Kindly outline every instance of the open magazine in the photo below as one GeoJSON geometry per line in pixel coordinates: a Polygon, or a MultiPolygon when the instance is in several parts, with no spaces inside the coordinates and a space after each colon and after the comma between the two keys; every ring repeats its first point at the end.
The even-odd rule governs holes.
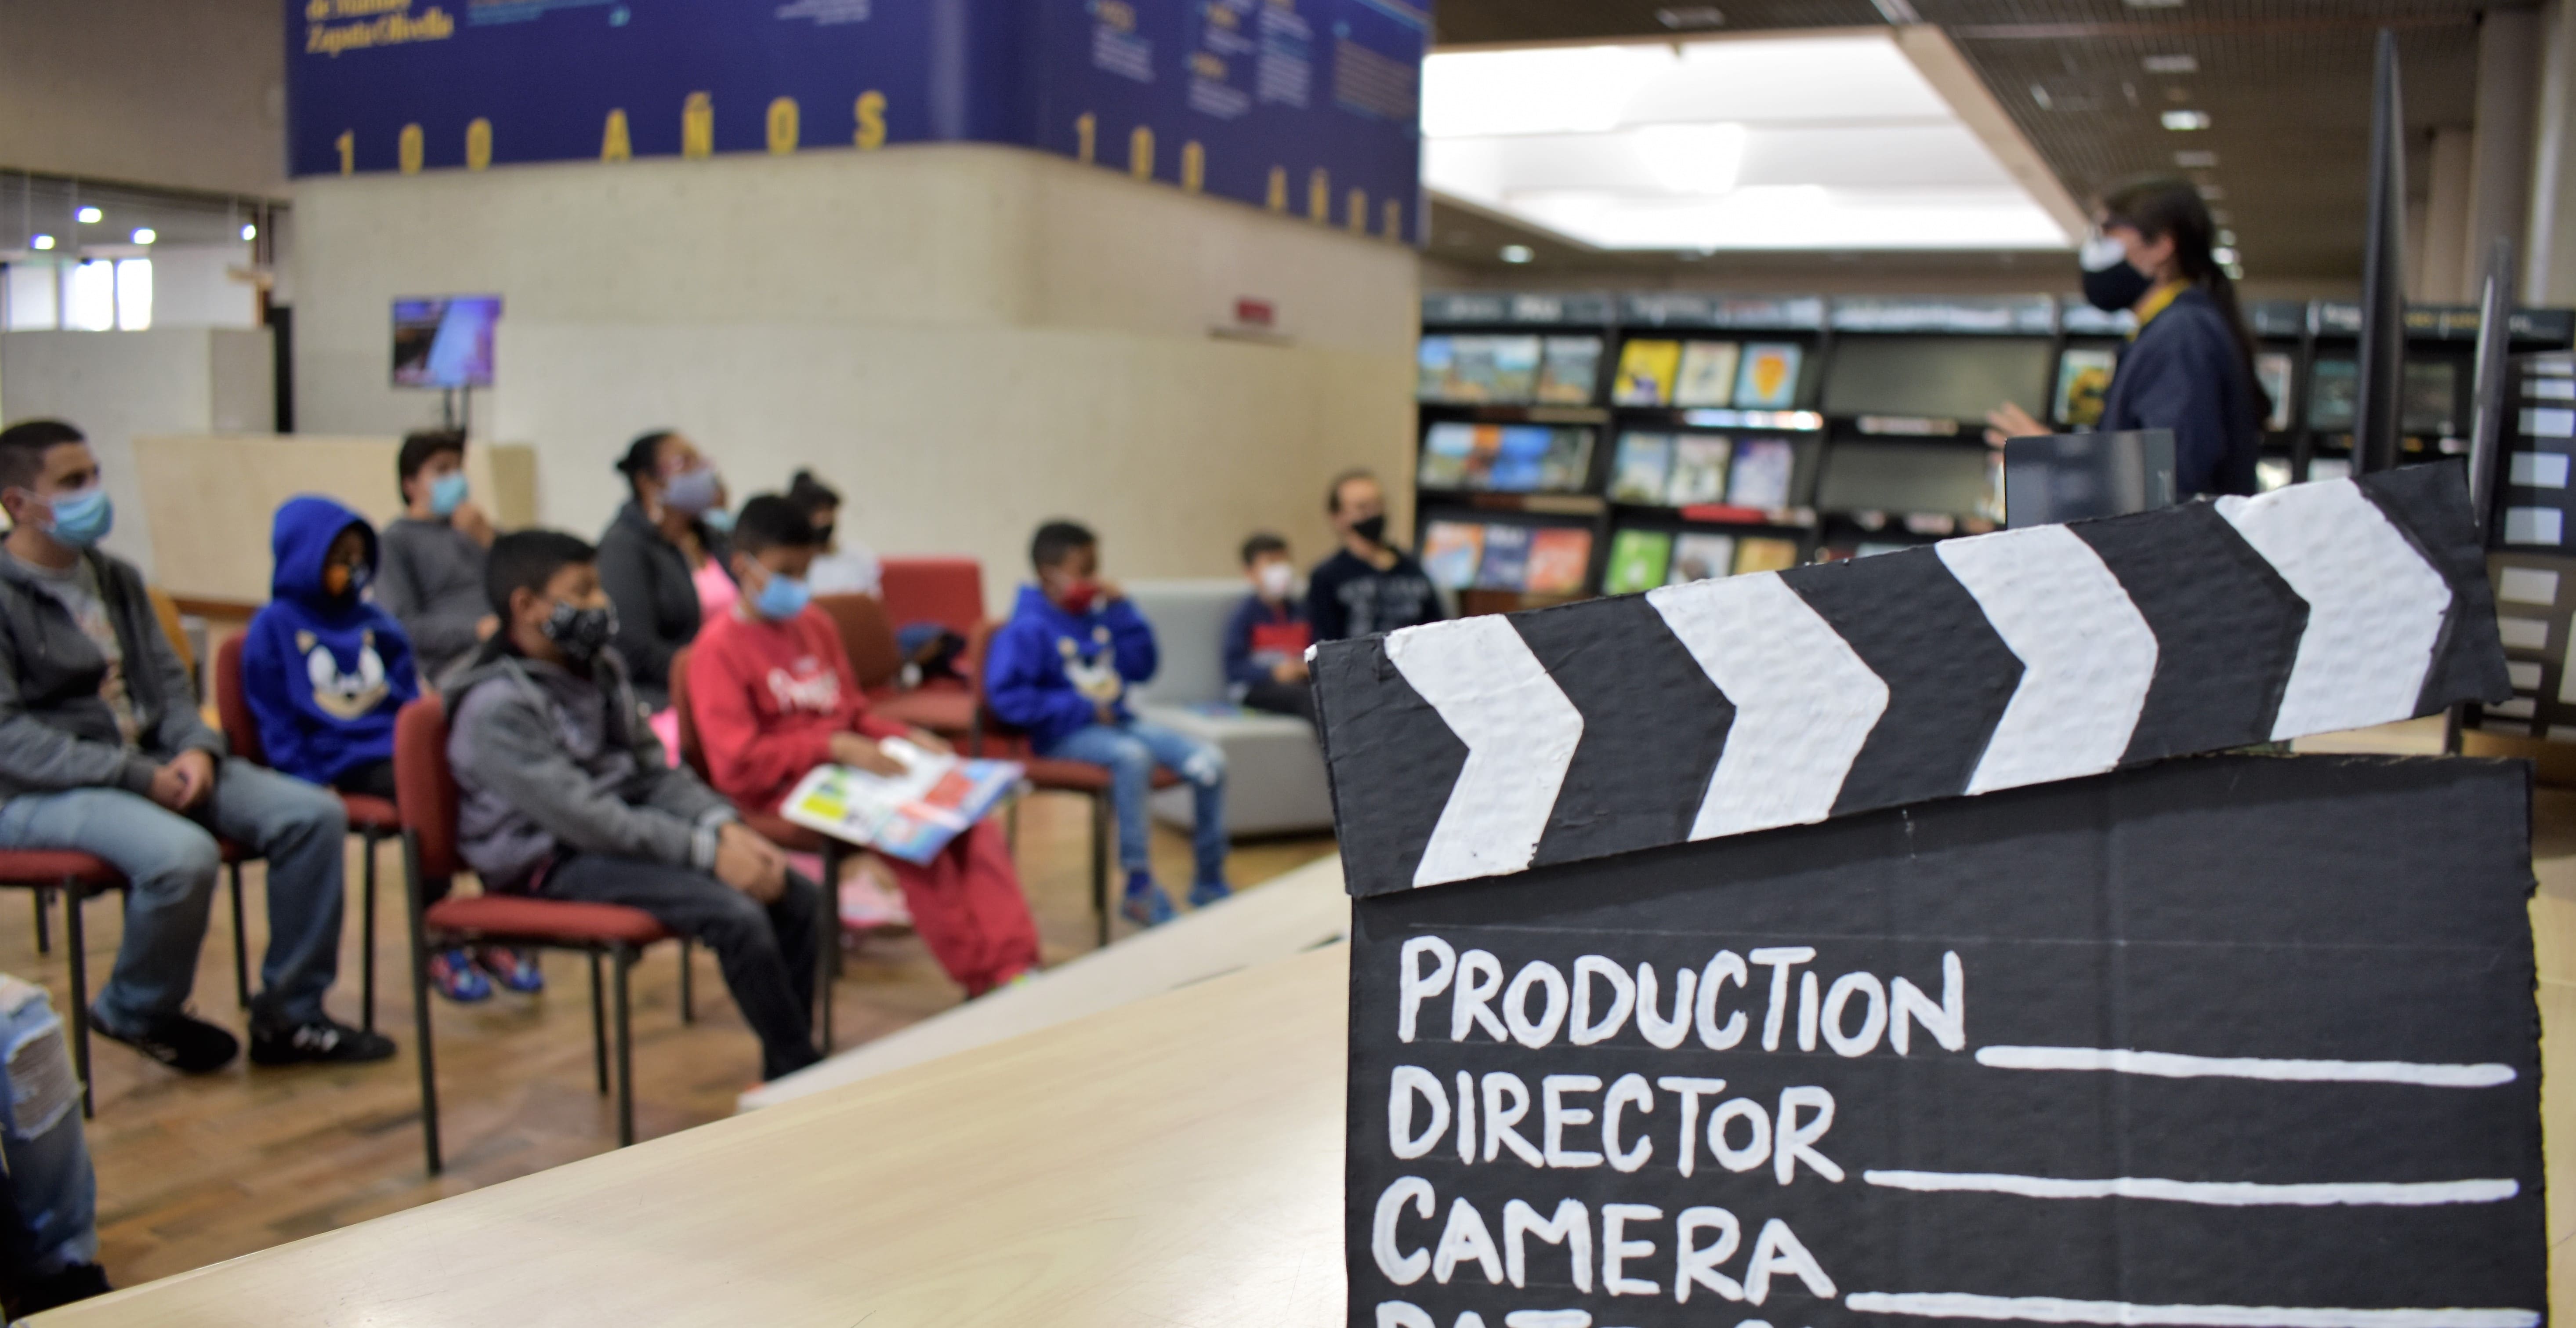
{"type": "Polygon", "coordinates": [[[965,759],[931,752],[901,739],[886,739],[880,748],[907,767],[901,775],[880,776],[837,764],[819,765],[800,781],[782,805],[781,816],[797,824],[914,864],[927,863],[958,834],[976,823],[1018,784],[1024,773],[1022,765],[1006,761],[965,759]]]}

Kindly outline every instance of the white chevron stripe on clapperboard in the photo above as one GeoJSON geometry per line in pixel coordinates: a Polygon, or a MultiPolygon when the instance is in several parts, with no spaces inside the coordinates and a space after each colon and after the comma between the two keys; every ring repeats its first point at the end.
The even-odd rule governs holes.
{"type": "MultiPolygon", "coordinates": [[[[1656,588],[1645,598],[1736,711],[1689,837],[1692,841],[1826,819],[1890,700],[1887,684],[1777,572],[1656,588]]],[[[2056,525],[1941,542],[1935,552],[2025,669],[1964,791],[1972,794],[2109,772],[2126,752],[2157,670],[2159,645],[2147,620],[2095,550],[2071,529],[2056,525]]],[[[2220,499],[2216,510],[2308,605],[2309,615],[2271,737],[2281,739],[2411,718],[2452,600],[2448,583],[2353,480],[2294,485],[2256,497],[2220,499]]],[[[1400,630],[1384,639],[1387,658],[1470,751],[1427,844],[1413,886],[1522,872],[1534,858],[1584,730],[1584,718],[1506,618],[1491,615],[1400,630]]]]}

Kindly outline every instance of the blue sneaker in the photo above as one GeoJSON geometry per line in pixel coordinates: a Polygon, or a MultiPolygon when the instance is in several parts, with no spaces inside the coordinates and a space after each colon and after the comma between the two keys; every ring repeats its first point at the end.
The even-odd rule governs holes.
{"type": "Polygon", "coordinates": [[[545,981],[534,952],[510,946],[487,945],[477,948],[474,954],[474,965],[503,988],[516,993],[532,994],[545,990],[545,981]]]}
{"type": "Polygon", "coordinates": [[[1190,905],[1194,908],[1203,908],[1231,896],[1233,892],[1228,884],[1221,880],[1200,881],[1193,885],[1188,896],[1190,905]]]}
{"type": "Polygon", "coordinates": [[[429,981],[440,994],[457,1003],[477,1003],[491,999],[493,989],[488,979],[473,963],[468,951],[461,947],[439,952],[430,958],[429,981]]]}
{"type": "Polygon", "coordinates": [[[1168,896],[1155,882],[1149,872],[1131,873],[1120,908],[1122,915],[1137,926],[1149,928],[1170,921],[1174,915],[1174,908],[1168,896]]]}

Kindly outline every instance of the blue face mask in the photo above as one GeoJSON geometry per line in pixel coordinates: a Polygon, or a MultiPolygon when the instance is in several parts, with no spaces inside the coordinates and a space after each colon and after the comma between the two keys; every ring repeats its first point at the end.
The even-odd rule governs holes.
{"type": "Polygon", "coordinates": [[[772,571],[753,601],[754,608],[763,618],[773,621],[783,621],[797,616],[808,606],[811,596],[810,588],[804,580],[772,571]]]}
{"type": "Polygon", "coordinates": [[[111,532],[114,516],[112,503],[103,485],[94,484],[87,488],[56,496],[49,503],[53,520],[47,531],[57,542],[78,549],[91,548],[111,532]]]}
{"type": "Polygon", "coordinates": [[[730,534],[736,523],[736,515],[722,508],[712,508],[700,514],[697,519],[708,528],[718,534],[730,534]]]}
{"type": "Polygon", "coordinates": [[[432,483],[429,496],[430,508],[434,515],[444,518],[453,514],[467,499],[469,492],[468,482],[463,472],[451,472],[437,478],[432,483]]]}

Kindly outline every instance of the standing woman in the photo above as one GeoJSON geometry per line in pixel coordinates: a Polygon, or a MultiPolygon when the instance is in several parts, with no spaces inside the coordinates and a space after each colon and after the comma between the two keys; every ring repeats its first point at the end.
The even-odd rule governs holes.
{"type": "Polygon", "coordinates": [[[634,692],[650,710],[667,709],[671,659],[694,639],[704,618],[699,579],[703,574],[726,577],[723,537],[709,524],[709,517],[722,511],[724,490],[720,476],[689,439],[673,431],[655,431],[637,438],[616,467],[628,480],[631,496],[603,533],[598,546],[599,577],[615,608],[619,627],[614,641],[629,668],[634,692]]]}
{"type": "MultiPolygon", "coordinates": [[[[2133,310],[2140,326],[2118,362],[2098,428],[2105,431],[2167,428],[2174,433],[2177,497],[2254,493],[2262,423],[2272,410],[2254,375],[2253,344],[2230,279],[2213,257],[2215,226],[2197,188],[2181,179],[2153,177],[2132,180],[2108,191],[2101,199],[2100,233],[2083,251],[2083,288],[2089,302],[2106,311],[2133,310]]],[[[2052,432],[2016,404],[2007,403],[1989,415],[1989,441],[2052,432]]]]}

